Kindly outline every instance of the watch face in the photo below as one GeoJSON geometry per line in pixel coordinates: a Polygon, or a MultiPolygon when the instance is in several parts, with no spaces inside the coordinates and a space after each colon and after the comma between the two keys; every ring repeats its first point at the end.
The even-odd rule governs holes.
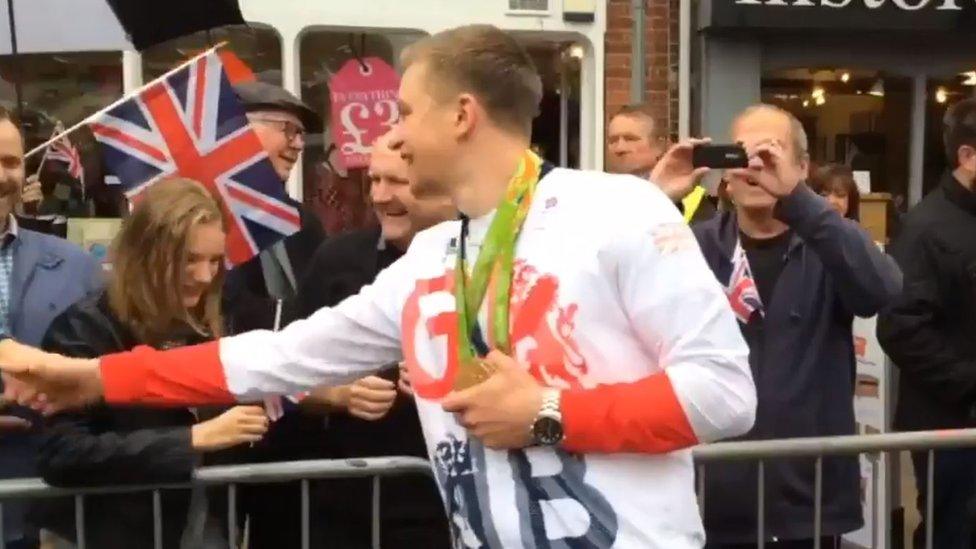
{"type": "Polygon", "coordinates": [[[563,437],[563,430],[561,422],[553,418],[544,416],[537,419],[533,427],[533,435],[537,444],[547,446],[555,445],[560,443],[563,437]]]}

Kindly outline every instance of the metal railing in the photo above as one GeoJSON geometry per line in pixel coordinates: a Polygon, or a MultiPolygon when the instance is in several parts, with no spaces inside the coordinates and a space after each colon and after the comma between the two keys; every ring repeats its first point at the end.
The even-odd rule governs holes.
{"type": "MultiPolygon", "coordinates": [[[[161,491],[208,486],[226,486],[228,497],[228,539],[231,543],[239,538],[236,502],[238,485],[300,481],[302,548],[310,547],[310,508],[309,483],[315,479],[373,478],[372,533],[373,546],[378,548],[380,543],[379,481],[381,477],[411,474],[432,475],[428,460],[410,457],[390,457],[341,460],[321,460],[206,467],[196,470],[193,483],[166,485],[129,485],[70,489],[53,487],[38,479],[0,480],[0,510],[5,500],[73,496],[74,500],[77,548],[86,549],[84,526],[84,498],[91,495],[123,493],[152,492],[153,499],[154,548],[162,549],[162,516],[161,491]]],[[[772,459],[805,457],[815,458],[814,530],[813,535],[815,547],[820,548],[823,486],[823,460],[825,456],[876,454],[905,451],[926,451],[928,455],[925,521],[927,549],[933,549],[933,523],[934,457],[937,449],[976,447],[976,429],[940,431],[715,443],[696,447],[693,452],[698,468],[698,503],[704,509],[704,481],[708,462],[754,459],[757,463],[757,546],[762,549],[765,544],[765,496],[764,463],[772,459]]],[[[0,511],[0,548],[4,549],[2,515],[0,511]]],[[[877,460],[872,462],[875,487],[877,483],[877,460]]]]}
{"type": "MultiPolygon", "coordinates": [[[[822,528],[823,460],[825,456],[837,456],[886,453],[905,451],[927,451],[926,507],[924,520],[926,549],[933,549],[933,523],[934,459],[936,450],[976,447],[976,429],[931,431],[902,433],[749,441],[724,442],[696,447],[693,452],[698,468],[698,494],[700,508],[705,504],[704,482],[707,462],[738,460],[755,460],[757,464],[757,547],[761,549],[765,546],[765,494],[764,463],[770,459],[806,457],[815,458],[814,471],[814,548],[820,549],[822,528]]],[[[873,486],[877,486],[877,460],[872,462],[873,486]]]]}
{"type": "Polygon", "coordinates": [[[373,488],[371,532],[374,549],[380,547],[379,479],[383,477],[416,474],[433,475],[428,460],[412,457],[385,457],[341,460],[323,460],[203,467],[195,470],[193,483],[156,485],[126,485],[84,488],[60,488],[51,486],[36,478],[0,480],[0,549],[5,549],[2,515],[3,502],[12,499],[29,499],[72,496],[74,501],[77,549],[86,549],[85,536],[85,497],[92,495],[151,492],[153,497],[154,549],[163,548],[162,501],[161,492],[165,490],[215,486],[226,486],[228,498],[228,542],[233,545],[238,538],[237,485],[248,484],[283,483],[300,480],[301,514],[301,540],[303,549],[310,548],[310,506],[309,487],[311,481],[346,478],[373,478],[373,488]]]}

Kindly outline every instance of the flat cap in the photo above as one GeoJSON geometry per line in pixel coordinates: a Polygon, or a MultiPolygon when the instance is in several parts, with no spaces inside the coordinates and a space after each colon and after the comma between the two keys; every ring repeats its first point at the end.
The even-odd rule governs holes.
{"type": "Polygon", "coordinates": [[[303,124],[308,133],[318,133],[322,131],[322,124],[321,117],[303,102],[291,93],[280,86],[260,81],[242,82],[233,87],[247,113],[260,110],[283,111],[295,115],[303,124]]]}

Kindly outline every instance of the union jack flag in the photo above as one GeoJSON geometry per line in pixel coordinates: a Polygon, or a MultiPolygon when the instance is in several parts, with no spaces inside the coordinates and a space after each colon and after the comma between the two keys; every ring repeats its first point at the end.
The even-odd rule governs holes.
{"type": "Polygon", "coordinates": [[[756,311],[763,315],[763,305],[749,265],[748,259],[740,241],[737,241],[732,260],[732,272],[725,290],[736,318],[743,324],[748,324],[751,318],[756,311]]]}
{"type": "Polygon", "coordinates": [[[283,183],[275,172],[259,140],[250,128],[243,109],[230,84],[216,50],[209,50],[175,71],[152,83],[135,95],[95,118],[89,124],[97,140],[103,145],[105,161],[110,172],[117,177],[129,201],[137,201],[144,190],[163,179],[177,175],[198,181],[207,187],[219,200],[228,224],[227,261],[232,266],[245,262],[263,249],[300,228],[300,216],[297,208],[285,193],[283,183]]]}
{"type": "Polygon", "coordinates": [[[264,402],[266,413],[271,421],[276,421],[288,413],[297,409],[302,400],[308,396],[309,392],[303,392],[298,394],[286,396],[273,396],[265,397],[264,402]]]}
{"type": "MultiPolygon", "coordinates": [[[[48,159],[66,163],[68,175],[79,182],[84,197],[85,192],[84,177],[84,170],[80,155],[76,147],[72,144],[67,135],[63,135],[62,137],[54,141],[48,146],[47,155],[48,159]]],[[[55,135],[60,135],[64,133],[64,127],[61,122],[57,122],[54,131],[55,135]]]]}

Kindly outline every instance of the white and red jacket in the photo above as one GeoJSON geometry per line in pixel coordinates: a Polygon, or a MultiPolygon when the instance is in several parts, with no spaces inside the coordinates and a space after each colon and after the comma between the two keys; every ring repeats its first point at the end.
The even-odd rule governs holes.
{"type": "MultiPolygon", "coordinates": [[[[703,259],[695,239],[672,203],[653,185],[633,177],[554,169],[541,180],[517,245],[511,304],[511,341],[517,357],[541,383],[563,389],[562,408],[566,437],[561,449],[537,448],[508,452],[490,450],[471,437],[438,402],[451,390],[456,369],[457,321],[452,289],[459,221],[443,223],[418,235],[406,255],[380,274],[374,284],[334,308],[325,309],[276,333],[259,330],[204,345],[162,352],[144,348],[101,359],[106,399],[111,402],[196,403],[255,399],[266,394],[290,394],[319,385],[348,383],[402,357],[408,364],[429,451],[458,547],[524,548],[581,547],[683,549],[703,546],[704,536],[695,497],[691,445],[742,434],[753,425],[756,396],[743,339],[724,292],[703,259]]],[[[467,257],[475,258],[493,214],[471,221],[467,257]]]]}

